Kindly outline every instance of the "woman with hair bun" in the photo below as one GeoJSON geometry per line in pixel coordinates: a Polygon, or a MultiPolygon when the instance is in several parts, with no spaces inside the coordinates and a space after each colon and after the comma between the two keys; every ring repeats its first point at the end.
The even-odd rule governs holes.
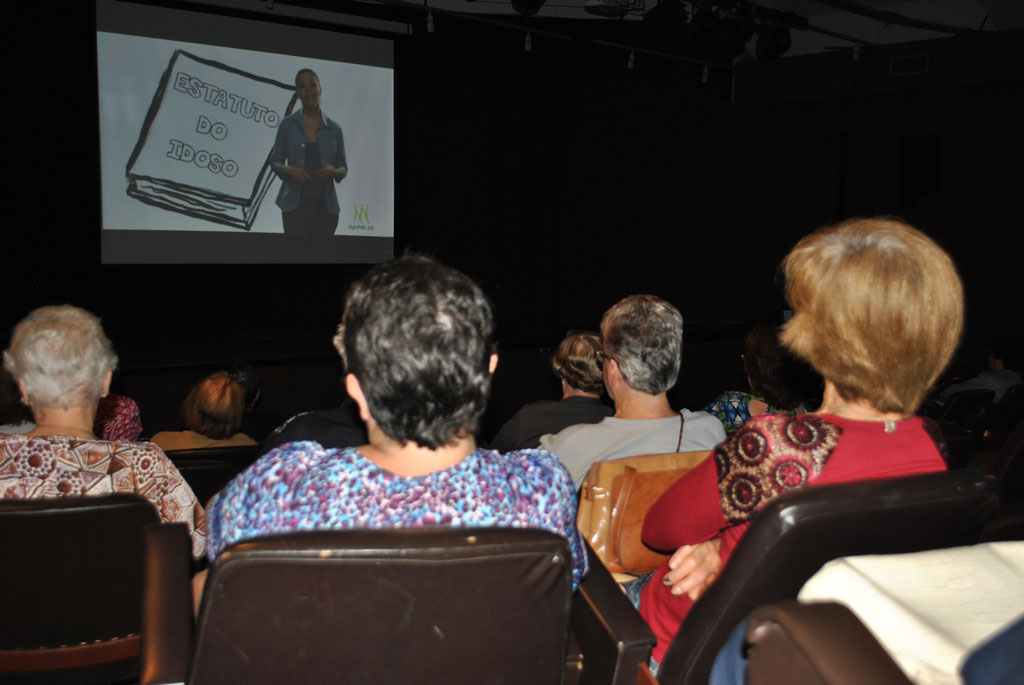
{"type": "Polygon", "coordinates": [[[526,404],[500,429],[490,444],[491,448],[502,452],[518,449],[537,448],[543,435],[559,432],[570,425],[596,423],[613,414],[613,410],[599,399],[604,390],[603,376],[600,363],[601,341],[597,333],[586,331],[571,331],[561,343],[551,359],[552,370],[561,382],[562,399],[558,400],[543,400],[526,404]]]}
{"type": "Polygon", "coordinates": [[[817,370],[825,379],[824,400],[816,413],[793,416],[766,415],[750,419],[706,460],[673,485],[647,512],[642,539],[654,549],[677,550],[633,596],[639,596],[639,609],[659,640],[652,656],[659,663],[693,602],[730,555],[756,513],[782,493],[802,486],[912,475],[945,469],[937,431],[914,414],[930,387],[948,363],[959,340],[963,322],[963,288],[950,256],[922,232],[894,218],[853,219],[820,229],[800,240],[783,262],[787,299],[794,314],[781,333],[782,344],[817,370]]]}
{"type": "Polygon", "coordinates": [[[14,328],[9,348],[4,353],[4,366],[16,380],[23,400],[35,416],[35,428],[23,435],[0,435],[0,498],[24,499],[98,495],[123,492],[140,494],[153,504],[162,522],[186,522],[191,535],[193,556],[201,557],[205,551],[206,531],[205,513],[188,484],[160,448],[148,443],[100,440],[92,431],[99,398],[106,396],[118,359],[96,316],[79,308],[66,305],[37,308],[14,328]]]}

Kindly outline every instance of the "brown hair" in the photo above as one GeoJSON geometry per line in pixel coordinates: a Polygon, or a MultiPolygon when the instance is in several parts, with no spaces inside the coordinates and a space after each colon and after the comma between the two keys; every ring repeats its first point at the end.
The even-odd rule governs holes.
{"type": "Polygon", "coordinates": [[[217,371],[200,382],[191,390],[182,405],[182,413],[188,429],[212,439],[226,439],[237,433],[240,429],[244,407],[245,388],[239,383],[231,379],[226,371],[217,371]]]}
{"type": "Polygon", "coordinates": [[[963,288],[950,256],[922,232],[896,219],[881,218],[853,219],[821,228],[800,240],[783,262],[787,299],[795,313],[782,332],[781,342],[831,381],[845,401],[866,401],[882,412],[914,413],[931,385],[946,366],[958,344],[963,322],[963,288]]]}
{"type": "Polygon", "coordinates": [[[782,409],[794,409],[799,403],[799,399],[791,388],[791,365],[794,361],[787,351],[781,345],[778,338],[778,330],[773,326],[765,324],[756,326],[749,331],[746,337],[746,352],[743,357],[743,365],[749,381],[751,392],[772,406],[782,409]]]}
{"type": "Polygon", "coordinates": [[[556,376],[563,380],[570,386],[583,392],[599,394],[604,390],[603,376],[598,357],[601,346],[599,334],[588,331],[571,331],[561,343],[551,360],[552,369],[556,376]]]}

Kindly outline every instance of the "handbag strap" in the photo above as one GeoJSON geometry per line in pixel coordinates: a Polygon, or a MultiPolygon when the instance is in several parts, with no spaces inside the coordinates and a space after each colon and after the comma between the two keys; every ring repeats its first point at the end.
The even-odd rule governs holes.
{"type": "Polygon", "coordinates": [[[625,512],[629,501],[629,496],[633,489],[637,473],[636,469],[631,466],[626,466],[624,472],[620,477],[621,483],[617,494],[612,503],[610,519],[611,526],[608,537],[607,558],[616,562],[621,566],[618,544],[625,512]]]}
{"type": "Polygon", "coordinates": [[[677,445],[675,451],[676,453],[680,452],[682,437],[683,437],[684,421],[683,413],[679,413],[680,422],[679,433],[677,441],[677,445]]]}

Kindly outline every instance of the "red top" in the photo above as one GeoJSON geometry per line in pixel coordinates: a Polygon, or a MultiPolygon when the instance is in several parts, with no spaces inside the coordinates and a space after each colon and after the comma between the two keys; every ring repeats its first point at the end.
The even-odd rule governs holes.
{"type": "MultiPolygon", "coordinates": [[[[916,416],[896,423],[896,432],[886,434],[883,422],[851,420],[832,415],[809,415],[793,416],[765,415],[748,420],[741,429],[715,449],[712,455],[671,487],[648,511],[643,529],[643,540],[655,549],[670,550],[720,537],[722,563],[727,561],[753,516],[778,495],[799,486],[914,475],[946,469],[940,454],[937,431],[916,416]]],[[[661,581],[668,570],[667,561],[660,566],[642,591],[640,611],[658,639],[652,656],[659,662],[693,603],[687,596],[673,596],[661,581]]]]}

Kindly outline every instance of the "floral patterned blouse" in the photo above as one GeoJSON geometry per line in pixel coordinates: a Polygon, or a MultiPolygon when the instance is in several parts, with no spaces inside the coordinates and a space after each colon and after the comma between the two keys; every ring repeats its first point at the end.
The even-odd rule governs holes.
{"type": "Polygon", "coordinates": [[[584,547],[575,525],[576,509],[575,490],[568,473],[555,456],[542,450],[520,450],[506,454],[480,449],[449,469],[415,477],[405,477],[388,472],[361,455],[357,448],[328,449],[313,441],[287,443],[263,456],[223,489],[210,504],[208,554],[211,561],[228,545],[247,538],[290,532],[322,529],[450,526],[538,528],[556,533],[568,539],[573,556],[574,589],[588,569],[584,547]]]}
{"type": "MultiPolygon", "coordinates": [[[[749,405],[752,400],[762,400],[751,393],[740,391],[726,391],[705,407],[704,411],[710,413],[721,421],[727,436],[730,436],[741,428],[745,422],[751,418],[749,405]]],[[[777,414],[789,416],[795,415],[796,411],[777,408],[769,404],[764,413],[769,414],[777,414]]]]}

